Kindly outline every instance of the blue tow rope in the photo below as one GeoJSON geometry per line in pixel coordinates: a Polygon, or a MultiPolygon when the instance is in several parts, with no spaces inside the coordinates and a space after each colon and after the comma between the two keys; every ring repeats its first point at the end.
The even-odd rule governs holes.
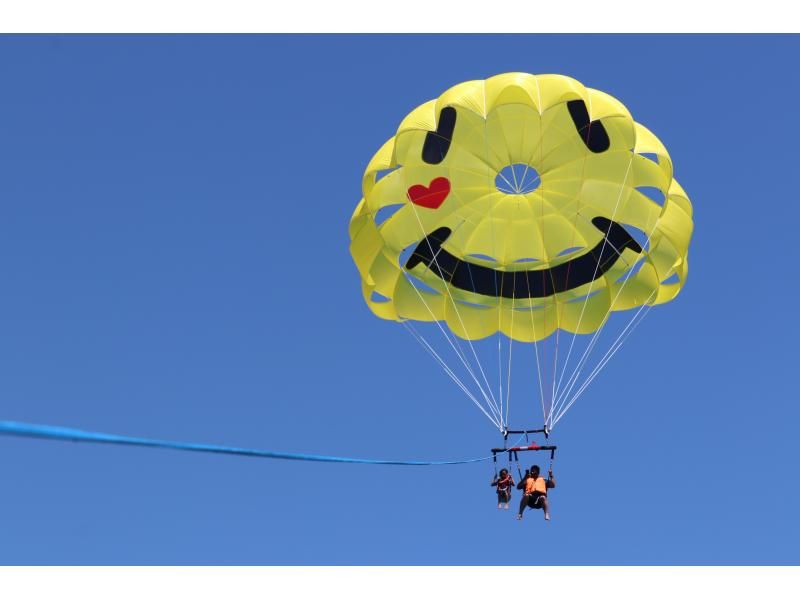
{"type": "Polygon", "coordinates": [[[67,441],[136,446],[243,456],[274,459],[343,463],[383,465],[423,466],[466,464],[485,461],[493,457],[487,457],[449,461],[411,461],[367,459],[257,450],[206,444],[188,443],[164,440],[155,440],[79,430],[70,428],[6,421],[0,421],[0,435],[67,441]]]}

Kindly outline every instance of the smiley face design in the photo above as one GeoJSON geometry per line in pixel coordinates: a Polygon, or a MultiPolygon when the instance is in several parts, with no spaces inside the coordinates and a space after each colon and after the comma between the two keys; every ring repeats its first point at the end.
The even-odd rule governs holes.
{"type": "Polygon", "coordinates": [[[377,316],[393,320],[442,321],[461,338],[476,339],[499,333],[526,343],[543,339],[559,329],[585,334],[597,330],[612,312],[667,302],[676,296],[685,283],[688,269],[687,254],[693,226],[691,202],[673,176],[673,166],[665,147],[648,129],[633,120],[625,106],[609,95],[564,76],[507,73],[486,80],[461,83],[412,111],[368,164],[363,180],[363,196],[350,221],[351,253],[360,273],[364,299],[377,316]]]}

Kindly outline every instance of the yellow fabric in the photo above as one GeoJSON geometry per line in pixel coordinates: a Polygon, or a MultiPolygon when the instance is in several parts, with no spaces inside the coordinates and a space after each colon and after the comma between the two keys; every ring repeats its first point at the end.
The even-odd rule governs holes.
{"type": "Polygon", "coordinates": [[[363,196],[350,221],[350,250],[361,277],[363,299],[378,317],[393,320],[443,321],[461,338],[477,339],[499,333],[520,341],[532,342],[545,338],[558,329],[584,334],[596,331],[612,312],[671,301],[683,287],[688,272],[687,255],[693,227],[691,202],[673,176],[673,164],[664,146],[650,130],[635,122],[624,105],[612,97],[566,76],[507,73],[482,81],[465,81],[412,111],[370,161],[363,176],[363,196]],[[550,268],[586,253],[604,237],[591,220],[598,215],[641,231],[650,248],[640,254],[628,248],[606,274],[580,287],[541,298],[509,298],[480,295],[449,285],[422,264],[406,272],[400,255],[440,226],[453,230],[442,248],[462,260],[504,272],[550,268]],[[421,157],[427,133],[436,130],[440,111],[447,106],[456,109],[457,120],[450,148],[441,164],[427,164],[421,157]],[[571,100],[584,100],[591,120],[601,120],[610,140],[609,149],[593,154],[578,134],[566,104],[571,100]],[[505,194],[494,185],[499,171],[512,164],[527,164],[540,174],[540,186],[529,193],[505,194]],[[409,189],[416,185],[428,186],[442,176],[450,182],[450,193],[440,206],[432,210],[409,201],[409,189]],[[376,225],[375,214],[392,205],[400,208],[386,220],[376,225]],[[636,188],[651,187],[663,194],[663,206],[636,188]],[[436,292],[422,291],[408,281],[411,275],[436,292]],[[583,249],[562,256],[563,251],[576,247],[583,249]]]}
{"type": "Polygon", "coordinates": [[[538,492],[546,494],[547,492],[546,480],[541,476],[534,479],[529,477],[526,481],[525,490],[525,494],[530,494],[534,492],[538,492]]]}

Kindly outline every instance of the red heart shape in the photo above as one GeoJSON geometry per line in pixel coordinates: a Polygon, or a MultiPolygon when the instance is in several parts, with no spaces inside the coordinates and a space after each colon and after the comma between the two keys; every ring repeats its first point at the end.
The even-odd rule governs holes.
{"type": "Polygon", "coordinates": [[[419,206],[432,209],[436,209],[440,207],[449,194],[451,189],[450,182],[446,177],[439,177],[432,180],[428,187],[421,185],[413,185],[408,189],[407,194],[411,202],[419,206]]]}

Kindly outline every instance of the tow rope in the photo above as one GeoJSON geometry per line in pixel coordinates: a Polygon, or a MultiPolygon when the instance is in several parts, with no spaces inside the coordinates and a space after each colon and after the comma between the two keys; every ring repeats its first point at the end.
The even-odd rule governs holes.
{"type": "Polygon", "coordinates": [[[7,421],[0,421],[0,435],[77,442],[123,445],[222,454],[261,458],[306,461],[378,465],[419,466],[456,465],[488,461],[492,456],[460,460],[417,461],[369,459],[260,450],[207,444],[150,439],[87,431],[72,428],[7,421]]]}

